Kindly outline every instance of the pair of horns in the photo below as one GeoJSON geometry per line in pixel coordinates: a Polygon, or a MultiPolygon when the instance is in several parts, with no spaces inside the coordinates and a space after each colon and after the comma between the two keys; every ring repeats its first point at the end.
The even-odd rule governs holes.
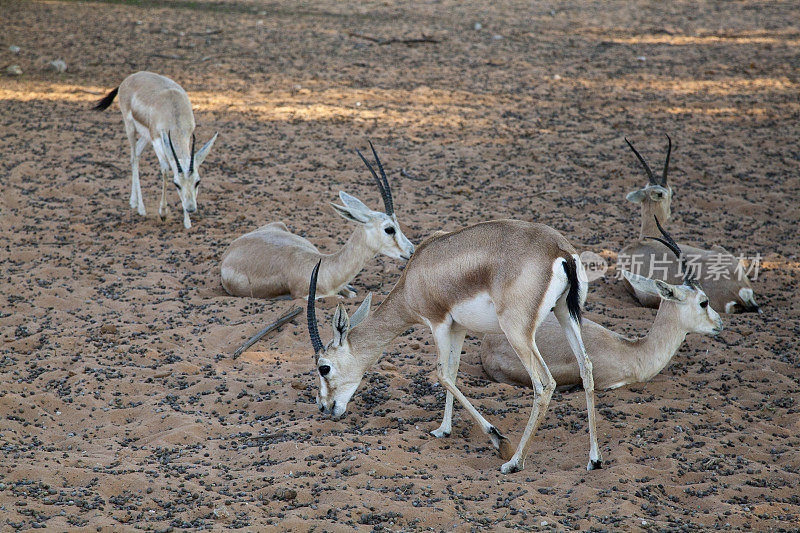
{"type": "Polygon", "coordinates": [[[671,139],[668,134],[664,133],[668,140],[668,149],[665,161],[663,173],[660,180],[655,177],[651,169],[643,157],[639,153],[627,138],[624,139],[634,153],[644,168],[648,176],[649,184],[667,187],[667,178],[670,158],[671,150],[671,139]]]}
{"type": "Polygon", "coordinates": [[[663,237],[663,239],[658,237],[646,237],[646,238],[658,241],[668,247],[679,260],[680,269],[683,273],[683,284],[691,287],[693,286],[697,286],[697,281],[687,267],[686,259],[677,243],[674,240],[668,232],[666,232],[659,222],[658,217],[654,215],[654,218],[657,226],[663,237]]]}
{"type": "Polygon", "coordinates": [[[368,168],[375,180],[380,191],[384,204],[386,214],[390,216],[394,214],[393,200],[390,188],[384,169],[371,141],[369,141],[369,144],[380,172],[380,178],[370,163],[366,159],[358,149],[355,150],[358,155],[368,168]]]}
{"type": "MultiPolygon", "coordinates": [[[[194,169],[195,147],[195,135],[193,132],[192,137],[192,145],[190,155],[190,162],[188,172],[192,173],[194,169]]],[[[169,144],[179,173],[183,173],[183,171],[175,151],[171,138],[171,130],[168,135],[169,144]]]]}

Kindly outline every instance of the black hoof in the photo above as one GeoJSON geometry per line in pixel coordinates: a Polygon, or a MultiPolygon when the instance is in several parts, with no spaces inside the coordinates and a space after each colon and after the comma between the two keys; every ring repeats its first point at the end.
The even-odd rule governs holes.
{"type": "Polygon", "coordinates": [[[596,461],[590,460],[589,470],[602,469],[602,459],[600,459],[596,461]]]}

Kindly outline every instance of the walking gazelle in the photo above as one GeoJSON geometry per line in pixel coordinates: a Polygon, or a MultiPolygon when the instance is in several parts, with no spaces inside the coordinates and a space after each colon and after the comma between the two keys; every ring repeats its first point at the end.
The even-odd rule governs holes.
{"type": "Polygon", "coordinates": [[[162,193],[158,211],[161,220],[165,220],[167,205],[166,194],[168,174],[171,166],[174,174],[173,182],[180,196],[184,217],[184,227],[188,230],[191,226],[190,214],[197,210],[197,198],[200,181],[198,170],[217,138],[217,133],[195,154],[195,121],[190,101],[184,89],[170,78],[150,72],[142,71],[128,76],[118,87],[110,92],[92,108],[98,112],[109,108],[118,93],[120,108],[131,150],[132,182],[131,186],[130,207],[137,210],[139,215],[146,216],[139,177],[139,158],[147,144],[152,144],[160,165],[162,180],[162,193]],[[172,156],[171,161],[167,153],[167,146],[172,156]]]}
{"type": "MultiPolygon", "coordinates": [[[[590,441],[588,470],[599,468],[602,462],[597,444],[592,367],[583,347],[580,324],[581,308],[586,296],[587,280],[576,251],[560,233],[546,225],[510,220],[498,220],[478,224],[449,233],[438,233],[420,245],[393,289],[374,313],[370,313],[368,296],[350,320],[343,306],[339,305],[333,319],[333,341],[325,348],[319,336],[314,301],[318,264],[312,273],[308,301],[308,326],[320,379],[320,388],[317,400],[320,411],[338,417],[344,413],[367,368],[379,359],[384,347],[413,324],[426,324],[432,331],[438,353],[437,376],[451,398],[456,398],[477,422],[507,462],[500,467],[503,474],[523,469],[529,439],[543,419],[556,384],[534,341],[536,329],[552,309],[568,339],[579,366],[587,401],[590,441]],[[504,333],[529,374],[535,391],[533,408],[519,443],[512,456],[510,443],[474,407],[455,385],[463,342],[467,331],[504,333]]],[[[441,427],[432,433],[438,437],[448,436],[451,430],[452,410],[451,406],[445,413],[441,427]]]]}

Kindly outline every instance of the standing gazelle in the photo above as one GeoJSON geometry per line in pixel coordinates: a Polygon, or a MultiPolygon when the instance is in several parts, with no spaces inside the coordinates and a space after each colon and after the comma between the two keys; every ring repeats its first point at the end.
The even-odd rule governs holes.
{"type": "MultiPolygon", "coordinates": [[[[625,139],[644,169],[648,177],[648,185],[627,195],[627,200],[641,205],[641,223],[640,238],[621,249],[618,263],[635,274],[656,278],[673,284],[680,282],[679,267],[677,260],[670,256],[664,247],[647,239],[647,235],[657,234],[658,230],[654,217],[666,224],[671,215],[672,188],[666,183],[671,150],[671,140],[667,134],[669,144],[662,176],[657,179],[645,160],[629,141],[625,139]]],[[[690,267],[694,269],[697,278],[707,295],[713,308],[726,313],[761,312],[755,300],[752,287],[741,262],[724,248],[715,244],[709,251],[686,245],[681,245],[690,267]]],[[[626,281],[626,286],[639,302],[646,307],[657,308],[661,301],[659,297],[638,288],[626,281]]]]}
{"type": "Polygon", "coordinates": [[[118,94],[126,132],[131,149],[132,180],[130,206],[142,216],[146,214],[139,178],[139,158],[147,144],[152,144],[160,165],[162,180],[162,193],[159,209],[159,215],[163,221],[166,216],[167,203],[166,194],[168,174],[171,166],[174,174],[173,182],[178,190],[183,209],[185,229],[191,227],[190,214],[197,210],[197,198],[200,179],[198,170],[217,138],[217,133],[195,154],[195,121],[190,101],[184,89],[170,78],[150,72],[140,71],[127,77],[119,86],[98,102],[93,109],[100,111],[107,109],[118,94]],[[171,161],[167,154],[167,145],[172,156],[171,161]]]}
{"type": "MultiPolygon", "coordinates": [[[[694,332],[715,335],[724,328],[720,316],[709,304],[709,299],[687,271],[681,285],[672,285],[660,280],[653,280],[622,271],[627,281],[639,291],[655,296],[661,300],[652,328],[645,336],[637,339],[629,339],[587,319],[582,321],[582,332],[586,350],[592,361],[595,386],[600,389],[613,389],[627,384],[647,382],[666,367],[688,334],[694,332]]],[[[566,338],[552,314],[548,315],[536,335],[537,344],[541,349],[542,355],[559,387],[580,384],[580,374],[566,338]]],[[[482,339],[480,349],[481,362],[485,372],[496,381],[531,387],[530,378],[510,345],[502,335],[490,334],[482,339]]],[[[681,257],[681,250],[668,234],[659,228],[668,247],[677,257],[681,257]]]]}
{"type": "MultiPolygon", "coordinates": [[[[431,329],[438,351],[438,375],[441,383],[467,410],[507,461],[500,469],[505,474],[523,469],[529,439],[543,419],[556,384],[534,341],[536,330],[552,308],[564,331],[579,365],[587,401],[590,439],[589,470],[601,467],[601,459],[596,437],[592,365],[583,348],[580,325],[581,308],[586,296],[586,277],[576,251],[560,233],[547,225],[511,220],[497,220],[478,224],[449,233],[435,235],[420,245],[395,286],[375,312],[370,314],[368,295],[350,322],[342,304],[333,317],[333,341],[323,348],[316,321],[314,298],[318,266],[311,278],[308,302],[308,325],[320,378],[319,409],[338,417],[344,413],[367,368],[379,358],[385,346],[415,323],[425,324],[431,329]],[[467,331],[504,333],[530,375],[535,391],[533,408],[518,446],[512,457],[510,442],[472,406],[455,384],[463,342],[467,331]]],[[[451,430],[451,409],[434,435],[447,437],[451,430]]]]}
{"type": "Polygon", "coordinates": [[[234,240],[223,255],[220,270],[223,288],[231,295],[247,297],[272,298],[290,294],[293,299],[307,296],[309,276],[316,263],[322,259],[318,297],[340,294],[352,297],[356,294],[349,284],[369,260],[381,253],[394,259],[409,259],[414,252],[414,246],[401,230],[395,214],[391,190],[382,165],[370,141],[370,146],[381,174],[380,179],[371,164],[356,150],[377,183],[384,203],[385,213],[371,210],[358,199],[341,191],[339,196],[344,205],[330,204],[342,218],[358,223],[348,241],[339,251],[332,254],[323,254],[308,240],[291,232],[283,222],[272,222],[234,240]]]}

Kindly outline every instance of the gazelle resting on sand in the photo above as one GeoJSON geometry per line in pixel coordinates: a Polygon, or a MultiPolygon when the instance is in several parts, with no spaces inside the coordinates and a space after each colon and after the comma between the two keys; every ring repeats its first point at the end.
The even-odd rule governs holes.
{"type": "MultiPolygon", "coordinates": [[[[588,470],[602,466],[596,435],[592,364],[585,352],[581,338],[580,317],[587,286],[586,276],[575,249],[559,232],[546,225],[512,220],[498,220],[473,225],[454,232],[437,234],[420,245],[395,286],[379,307],[371,315],[369,295],[350,321],[343,306],[339,305],[333,319],[333,340],[325,348],[319,336],[313,297],[317,280],[316,268],[311,278],[307,311],[309,330],[320,380],[320,388],[317,400],[319,409],[336,417],[341,416],[369,366],[376,362],[393,339],[415,324],[425,324],[432,330],[438,354],[437,374],[442,385],[463,405],[507,461],[500,469],[505,474],[523,469],[529,439],[543,419],[556,384],[534,340],[537,328],[552,309],[564,331],[579,366],[587,401],[590,441],[588,470]],[[533,409],[513,457],[509,441],[477,411],[456,386],[456,378],[466,331],[504,333],[529,374],[535,390],[533,409]]],[[[451,430],[451,406],[438,430],[432,433],[438,437],[448,436],[451,430]]]]}
{"type": "MultiPolygon", "coordinates": [[[[674,285],[658,280],[652,280],[623,270],[623,274],[630,284],[639,291],[659,298],[661,303],[650,331],[643,338],[629,339],[587,319],[582,320],[582,333],[587,353],[592,362],[595,387],[602,389],[612,389],[632,383],[646,382],[665,368],[689,333],[717,334],[724,328],[719,314],[713,310],[706,295],[685,269],[682,285],[674,285]]],[[[548,315],[536,333],[536,342],[558,386],[576,385],[581,383],[579,370],[566,337],[552,314],[548,315]]],[[[480,347],[481,361],[485,372],[495,381],[531,387],[531,382],[527,372],[504,336],[491,334],[484,337],[480,347]]],[[[681,250],[668,234],[662,231],[663,241],[676,256],[681,258],[681,250]]]]}
{"type": "MultiPolygon", "coordinates": [[[[631,202],[641,204],[642,219],[639,239],[628,245],[620,251],[618,261],[621,266],[632,273],[662,280],[673,284],[680,283],[679,262],[670,255],[665,247],[646,238],[658,233],[654,220],[655,216],[665,225],[671,216],[672,188],[666,183],[671,149],[671,140],[667,134],[669,144],[662,176],[657,178],[645,160],[629,141],[625,139],[647,174],[649,182],[644,188],[629,193],[626,198],[631,202]]],[[[710,251],[686,245],[681,245],[689,267],[693,269],[698,281],[707,295],[713,308],[726,313],[761,312],[755,301],[752,287],[741,262],[721,246],[714,245],[710,251]]],[[[660,297],[649,292],[640,290],[626,280],[626,286],[639,302],[646,307],[657,308],[661,301],[660,297]]]]}
{"type": "Polygon", "coordinates": [[[162,193],[159,209],[159,215],[163,221],[166,216],[167,203],[166,194],[168,174],[171,166],[173,173],[173,183],[178,190],[183,209],[185,229],[191,227],[190,214],[197,210],[197,198],[200,181],[198,170],[217,138],[217,133],[195,154],[195,122],[190,101],[184,89],[170,78],[143,70],[129,76],[115,89],[97,103],[93,109],[100,111],[107,109],[117,95],[131,149],[132,181],[130,201],[130,207],[137,210],[140,215],[146,215],[139,178],[139,159],[145,147],[151,143],[158,159],[162,177],[162,193]],[[168,145],[172,160],[167,154],[168,145]]]}
{"type": "Polygon", "coordinates": [[[382,164],[370,142],[381,177],[357,149],[356,151],[366,165],[378,185],[384,203],[385,213],[371,210],[358,199],[344,192],[338,193],[343,205],[331,204],[335,211],[346,219],[358,223],[344,247],[332,254],[323,254],[308,240],[291,232],[283,222],[272,222],[234,240],[224,254],[221,264],[221,275],[223,287],[230,295],[247,297],[272,298],[289,294],[295,299],[308,295],[308,280],[315,265],[321,260],[317,298],[340,294],[353,297],[356,293],[349,284],[369,260],[381,253],[395,259],[409,259],[414,252],[414,246],[401,230],[394,211],[392,194],[382,164]]]}

